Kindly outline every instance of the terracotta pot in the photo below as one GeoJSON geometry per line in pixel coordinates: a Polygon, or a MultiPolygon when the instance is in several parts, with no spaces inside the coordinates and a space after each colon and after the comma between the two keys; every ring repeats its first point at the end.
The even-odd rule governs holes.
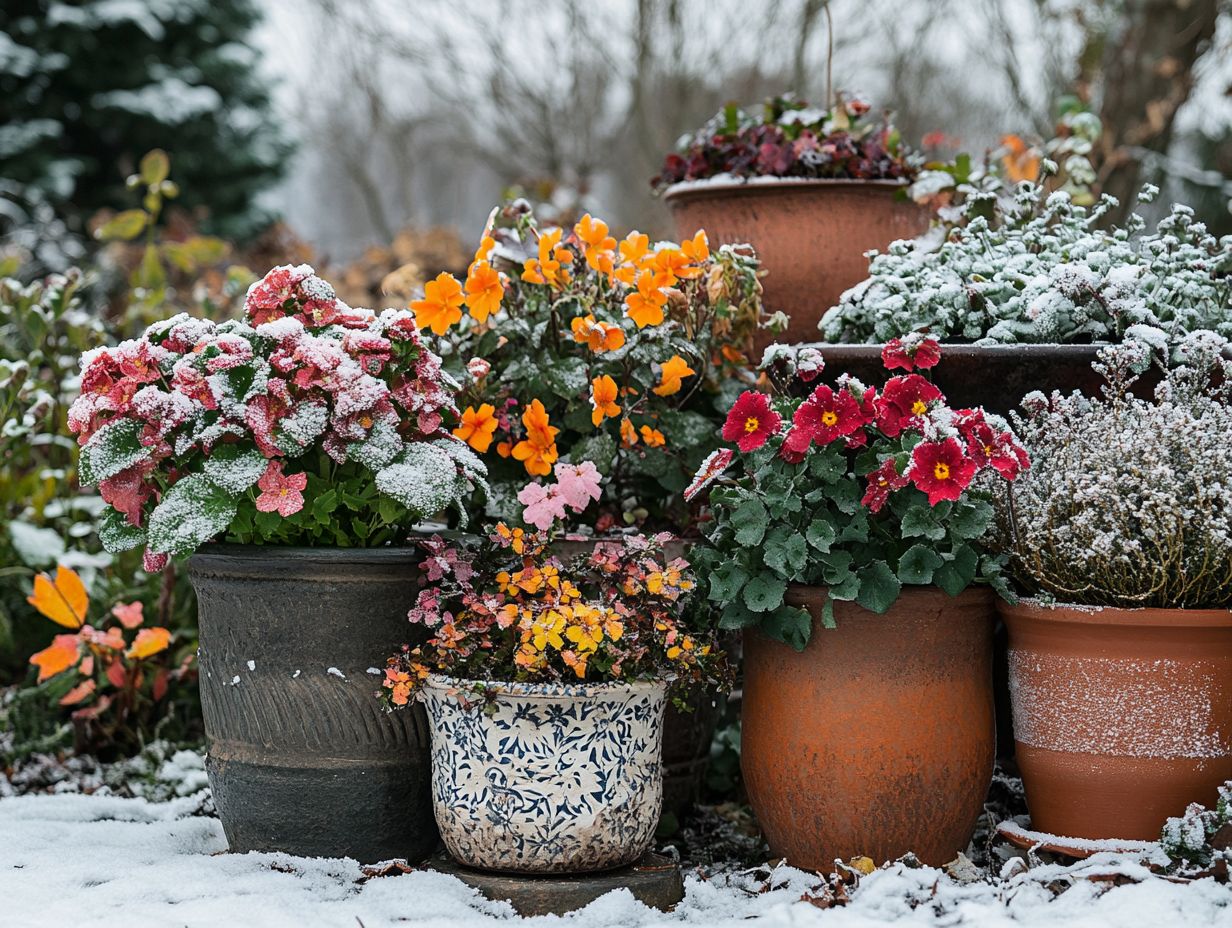
{"type": "Polygon", "coordinates": [[[1026,601],[999,606],[1010,635],[1009,666],[1018,759],[1034,830],[1071,838],[1157,840],[1166,817],[1181,814],[1190,801],[1214,806],[1218,786],[1232,777],[1232,611],[1214,610],[1047,608],[1026,601]]]}
{"type": "Polygon", "coordinates": [[[423,691],[431,731],[433,807],[444,843],[458,863],[487,870],[526,873],[577,873],[621,867],[635,862],[648,850],[659,818],[662,799],[662,730],[667,684],[659,682],[587,684],[474,683],[432,676],[423,691]],[[482,685],[484,698],[473,694],[482,685]]]}
{"type": "Polygon", "coordinates": [[[351,857],[365,863],[399,857],[418,862],[440,845],[430,803],[428,731],[422,706],[387,714],[374,696],[380,678],[367,673],[416,634],[405,617],[418,592],[420,551],[411,548],[343,549],[210,544],[188,561],[189,574],[197,594],[200,626],[199,677],[207,743],[206,771],[231,851],[281,851],[301,856],[351,857]]]}
{"type": "Polygon", "coordinates": [[[994,732],[991,678],[992,591],[974,587],[954,598],[935,588],[906,587],[890,611],[879,616],[851,603],[835,604],[836,629],[822,628],[820,616],[826,590],[814,587],[792,587],[786,601],[806,607],[815,618],[811,640],[802,653],[751,630],[746,632],[741,766],[749,799],[774,854],[801,868],[830,870],[835,860],[865,855],[880,863],[913,851],[926,864],[943,865],[967,847],[987,794],[994,760],[994,732]]]}
{"type": "Polygon", "coordinates": [[[788,331],[776,337],[766,337],[764,342],[795,343],[817,341],[819,319],[848,289],[868,277],[868,262],[864,252],[884,249],[895,240],[914,238],[928,229],[929,215],[924,208],[900,195],[904,185],[893,181],[825,180],[784,180],[777,182],[760,180],[750,183],[708,183],[700,185],[678,185],[663,193],[682,239],[704,228],[712,245],[746,243],[753,245],[764,268],[764,304],[770,312],[781,311],[792,317],[788,331]]]}

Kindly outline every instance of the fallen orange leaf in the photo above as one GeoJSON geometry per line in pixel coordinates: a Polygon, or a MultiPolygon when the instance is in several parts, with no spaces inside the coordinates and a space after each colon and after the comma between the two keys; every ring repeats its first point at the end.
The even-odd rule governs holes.
{"type": "Polygon", "coordinates": [[[79,629],[84,623],[88,606],[88,594],[79,576],[70,568],[58,565],[54,580],[43,572],[35,576],[33,593],[27,599],[40,613],[54,622],[67,628],[79,629]]]}
{"type": "Polygon", "coordinates": [[[30,663],[39,668],[38,682],[42,682],[76,665],[80,655],[78,635],[56,635],[51,645],[31,656],[30,663]]]}
{"type": "Polygon", "coordinates": [[[132,645],[126,653],[129,659],[144,659],[165,650],[168,646],[172,635],[168,629],[160,627],[143,628],[139,631],[132,645]]]}

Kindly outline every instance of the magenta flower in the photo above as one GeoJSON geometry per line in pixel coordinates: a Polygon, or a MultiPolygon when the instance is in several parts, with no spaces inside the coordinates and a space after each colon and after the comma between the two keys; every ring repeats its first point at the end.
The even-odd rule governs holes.
{"type": "Polygon", "coordinates": [[[288,517],[301,510],[304,504],[303,492],[307,482],[307,473],[284,475],[282,471],[283,466],[281,461],[270,461],[265,472],[258,482],[258,488],[262,491],[256,502],[257,511],[268,512],[276,511],[284,517],[288,517]]]}

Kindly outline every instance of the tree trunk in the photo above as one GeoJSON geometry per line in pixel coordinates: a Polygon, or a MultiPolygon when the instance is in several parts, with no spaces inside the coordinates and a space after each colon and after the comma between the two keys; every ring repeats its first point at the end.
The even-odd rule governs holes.
{"type": "Polygon", "coordinates": [[[1105,48],[1102,108],[1100,114],[1103,125],[1100,158],[1102,190],[1116,197],[1121,205],[1114,218],[1120,222],[1133,207],[1143,177],[1143,150],[1165,153],[1171,141],[1175,115],[1191,93],[1194,65],[1214,33],[1220,0],[1127,0],[1120,35],[1110,36],[1105,48]]]}

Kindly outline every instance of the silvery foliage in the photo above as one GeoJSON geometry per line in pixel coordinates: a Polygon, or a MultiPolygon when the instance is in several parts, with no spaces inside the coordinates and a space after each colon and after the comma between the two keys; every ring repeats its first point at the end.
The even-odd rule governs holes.
{"type": "Polygon", "coordinates": [[[1096,369],[1108,380],[1100,398],[1034,392],[1023,399],[1024,414],[1014,413],[1014,427],[1030,456],[1032,466],[998,496],[999,545],[1011,553],[1011,568],[1024,591],[1086,606],[1225,608],[1232,604],[1232,364],[1225,359],[1229,344],[1215,333],[1203,331],[1187,334],[1175,348],[1172,363],[1150,401],[1130,394],[1141,370],[1152,363],[1150,349],[1137,341],[1103,349],[1096,369]]]}
{"type": "MultiPolygon", "coordinates": [[[[1149,232],[1142,217],[1134,213],[1123,228],[1100,228],[1100,222],[1117,201],[1105,195],[1089,209],[1076,204],[1067,191],[1049,193],[1035,183],[1018,183],[1008,200],[989,190],[969,189],[956,221],[942,241],[901,240],[871,259],[869,278],[846,292],[819,324],[825,341],[880,342],[922,329],[943,340],[994,343],[1076,343],[1113,341],[1146,333],[1174,341],[1186,332],[1205,328],[1232,338],[1232,235],[1217,239],[1197,220],[1191,208],[1178,204],[1149,232]]],[[[1149,186],[1141,197],[1148,203],[1158,191],[1149,186]]]]}

